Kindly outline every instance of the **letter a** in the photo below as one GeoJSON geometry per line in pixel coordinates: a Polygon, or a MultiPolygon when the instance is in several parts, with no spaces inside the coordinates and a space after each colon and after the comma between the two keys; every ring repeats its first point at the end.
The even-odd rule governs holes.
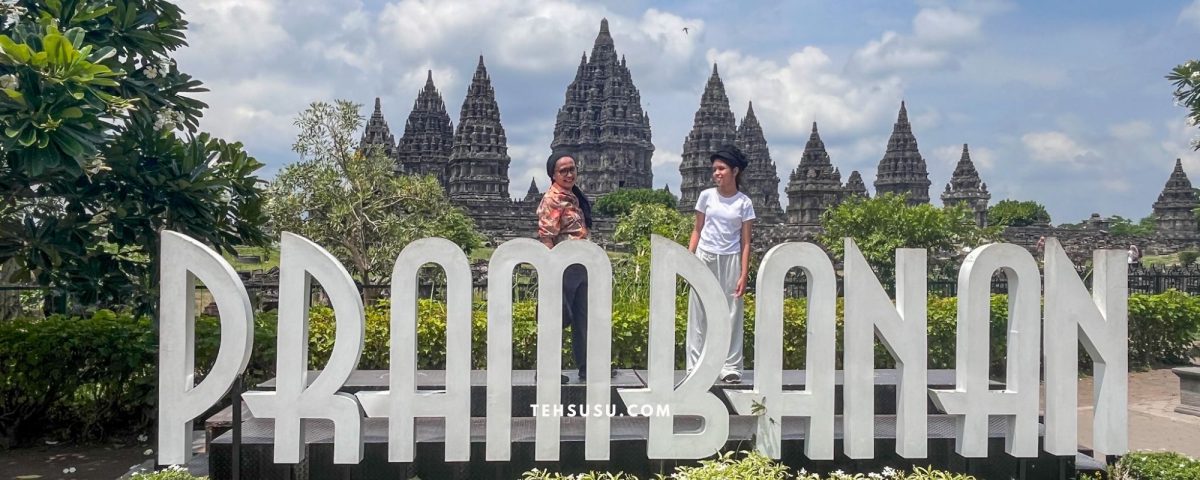
{"type": "Polygon", "coordinates": [[[772,458],[780,458],[783,417],[806,417],[805,456],[812,460],[832,460],[834,456],[834,415],[836,308],[836,276],[828,256],[816,245],[809,243],[785,243],[772,248],[764,257],[756,281],[758,296],[756,303],[755,352],[756,373],[753,391],[725,390],[738,414],[759,416],[756,437],[756,448],[772,458]],[[802,268],[808,281],[808,308],[806,360],[807,384],[803,392],[784,392],[782,388],[783,358],[783,306],[784,282],[787,272],[796,266],[802,268]]]}
{"type": "Polygon", "coordinates": [[[1026,249],[1011,244],[989,244],[972,251],[964,261],[958,277],[958,305],[956,348],[956,390],[932,390],[932,399],[939,408],[956,418],[956,452],[963,457],[978,458],[987,456],[988,421],[990,415],[1006,417],[1005,452],[1015,457],[1024,458],[1036,457],[1038,449],[1038,418],[1040,347],[1040,278],[1036,262],[1026,249]],[[1008,282],[1009,317],[1008,321],[1006,382],[1004,390],[989,391],[989,373],[990,285],[993,274],[998,270],[1004,273],[1008,282]]]}

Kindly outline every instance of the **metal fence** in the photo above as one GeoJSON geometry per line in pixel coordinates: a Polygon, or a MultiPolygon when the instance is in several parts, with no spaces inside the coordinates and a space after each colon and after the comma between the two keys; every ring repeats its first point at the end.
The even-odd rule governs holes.
{"type": "MultiPolygon", "coordinates": [[[[0,285],[0,321],[21,317],[42,316],[51,313],[68,311],[64,294],[43,287],[24,285],[0,285]]],[[[1128,284],[1130,293],[1158,294],[1172,289],[1193,295],[1200,295],[1200,266],[1135,268],[1129,269],[1128,284]]],[[[246,290],[256,311],[273,311],[278,308],[279,294],[277,284],[246,284],[246,290]]],[[[535,299],[537,294],[537,278],[531,267],[523,266],[514,272],[513,289],[514,301],[535,299]]],[[[929,294],[939,296],[957,296],[957,280],[949,271],[931,274],[927,284],[929,294]]],[[[417,282],[418,298],[445,299],[444,279],[437,275],[422,275],[417,282]]],[[[794,269],[785,281],[786,296],[801,297],[806,295],[807,286],[804,276],[794,269]]],[[[217,314],[212,295],[202,286],[197,286],[195,310],[208,314],[217,314]]],[[[366,301],[390,297],[390,285],[365,285],[358,288],[366,301]]],[[[318,284],[314,284],[310,293],[311,305],[329,305],[328,298],[318,284]]],[[[1007,281],[1003,275],[998,274],[992,278],[991,289],[992,293],[1008,293],[1007,281]]],[[[474,298],[477,302],[486,298],[486,282],[477,279],[473,288],[474,298]]],[[[1079,274],[1090,289],[1092,277],[1090,270],[1079,268],[1079,274]]],[[[842,295],[842,278],[838,277],[837,294],[842,295]]],[[[883,286],[892,295],[893,285],[886,281],[883,286]]]]}

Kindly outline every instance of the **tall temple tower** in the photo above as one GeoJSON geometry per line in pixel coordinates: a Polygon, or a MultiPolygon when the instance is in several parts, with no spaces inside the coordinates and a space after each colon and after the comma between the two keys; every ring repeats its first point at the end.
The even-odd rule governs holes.
{"type": "Polygon", "coordinates": [[[648,116],[641,107],[640,94],[633,82],[623,56],[617,57],[607,20],[603,19],[589,59],[586,54],[582,57],[575,78],[567,88],[564,105],[558,112],[551,149],[573,151],[579,172],[579,187],[596,198],[622,188],[652,188],[651,158],[654,150],[648,116]]]}
{"type": "Polygon", "coordinates": [[[394,158],[396,146],[395,140],[383,115],[381,109],[381,100],[376,96],[373,112],[367,123],[363,134],[360,140],[359,150],[364,152],[371,148],[378,148],[383,154],[389,158],[394,158]]]}
{"type": "Polygon", "coordinates": [[[681,179],[681,193],[678,205],[679,210],[686,213],[694,211],[695,203],[701,191],[712,186],[711,176],[710,155],[726,144],[735,144],[737,131],[735,118],[730,108],[723,84],[718,73],[717,65],[714,64],[712,73],[702,94],[700,106],[695,114],[693,127],[684,142],[680,167],[681,179]]]}
{"type": "Polygon", "coordinates": [[[431,175],[437,178],[444,190],[448,189],[447,167],[454,139],[454,130],[441,95],[434,85],[431,72],[429,70],[426,83],[414,102],[413,108],[406,121],[404,132],[397,146],[397,170],[408,174],[431,175]]]}
{"type": "Polygon", "coordinates": [[[746,114],[736,132],[736,145],[746,156],[748,163],[746,171],[743,175],[743,190],[751,198],[759,223],[783,223],[784,214],[780,204],[778,189],[780,180],[778,176],[776,164],[772,160],[762,128],[754,113],[751,101],[746,114]]]}
{"type": "Polygon", "coordinates": [[[944,206],[949,206],[957,204],[964,204],[973,211],[976,224],[981,227],[987,226],[987,213],[988,203],[991,197],[986,185],[981,179],[970,157],[968,145],[964,144],[961,156],[952,175],[951,179],[941,197],[944,206]]]}
{"type": "Polygon", "coordinates": [[[876,180],[874,184],[877,196],[887,193],[907,194],[909,205],[929,203],[929,188],[931,183],[928,177],[927,165],[920,153],[908,119],[905,103],[902,101],[898,117],[887,146],[885,154],[878,164],[876,180]]]}
{"type": "Polygon", "coordinates": [[[463,103],[448,164],[449,197],[460,204],[481,201],[510,201],[508,171],[510,159],[507,153],[507,142],[493,88],[481,54],[477,67],[463,103]]]}
{"type": "Polygon", "coordinates": [[[1153,205],[1153,213],[1157,221],[1157,233],[1169,237],[1193,237],[1197,235],[1198,224],[1193,210],[1200,206],[1200,202],[1182,166],[1181,160],[1177,159],[1174,168],[1157,200],[1153,205]]]}
{"type": "Polygon", "coordinates": [[[812,225],[819,225],[821,215],[829,208],[838,204],[844,195],[845,190],[841,182],[840,172],[832,164],[824,144],[819,135],[817,123],[813,122],[812,130],[798,165],[791,175],[787,188],[788,200],[788,222],[793,224],[812,225]]]}

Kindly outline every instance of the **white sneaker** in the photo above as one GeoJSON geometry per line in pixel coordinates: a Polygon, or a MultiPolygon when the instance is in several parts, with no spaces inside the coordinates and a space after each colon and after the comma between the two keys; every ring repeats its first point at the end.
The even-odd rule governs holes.
{"type": "Polygon", "coordinates": [[[736,384],[741,383],[742,380],[741,373],[737,371],[729,371],[722,374],[721,380],[726,383],[736,384]]]}

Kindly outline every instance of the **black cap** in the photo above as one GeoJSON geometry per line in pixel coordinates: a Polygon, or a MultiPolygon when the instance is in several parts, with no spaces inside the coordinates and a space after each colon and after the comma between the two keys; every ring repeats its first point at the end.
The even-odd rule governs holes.
{"type": "Polygon", "coordinates": [[[748,165],[745,155],[734,145],[728,144],[721,147],[710,156],[710,162],[720,159],[731,167],[735,167],[744,170],[748,165]]]}

